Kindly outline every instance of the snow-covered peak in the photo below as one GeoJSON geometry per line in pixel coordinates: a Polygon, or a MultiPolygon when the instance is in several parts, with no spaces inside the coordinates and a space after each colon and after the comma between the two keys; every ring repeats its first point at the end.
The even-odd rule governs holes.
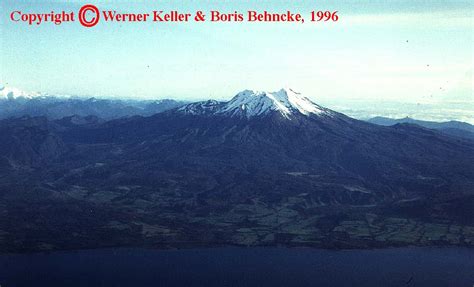
{"type": "Polygon", "coordinates": [[[41,94],[39,93],[29,93],[13,87],[7,87],[0,85],[0,99],[10,100],[21,99],[31,99],[35,97],[41,96],[41,94]]]}
{"type": "Polygon", "coordinates": [[[330,114],[330,111],[314,103],[310,100],[299,93],[288,88],[286,89],[282,89],[276,92],[270,92],[245,90],[237,94],[237,95],[224,105],[220,112],[234,116],[240,116],[251,117],[265,115],[271,112],[278,112],[285,117],[289,119],[292,114],[299,113],[305,115],[316,114],[314,115],[330,114]]]}
{"type": "Polygon", "coordinates": [[[300,114],[308,116],[311,115],[323,115],[332,116],[333,112],[314,103],[310,100],[294,90],[289,89],[282,89],[276,92],[267,92],[261,91],[245,90],[239,93],[227,102],[222,102],[211,100],[193,103],[183,106],[176,111],[190,115],[223,115],[233,117],[240,117],[249,118],[267,115],[274,112],[279,113],[284,117],[290,119],[292,115],[300,114]]]}

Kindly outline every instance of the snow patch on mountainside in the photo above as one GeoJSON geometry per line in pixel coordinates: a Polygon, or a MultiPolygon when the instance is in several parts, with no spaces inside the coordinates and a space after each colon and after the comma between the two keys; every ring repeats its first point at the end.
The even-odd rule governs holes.
{"type": "Polygon", "coordinates": [[[214,100],[208,100],[206,101],[198,102],[185,105],[177,109],[181,112],[190,115],[199,115],[212,114],[217,112],[222,105],[222,102],[221,102],[214,100]]]}

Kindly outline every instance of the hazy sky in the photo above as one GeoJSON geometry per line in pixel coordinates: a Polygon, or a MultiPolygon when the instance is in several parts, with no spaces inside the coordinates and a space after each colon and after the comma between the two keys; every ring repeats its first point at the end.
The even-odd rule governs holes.
{"type": "Polygon", "coordinates": [[[155,98],[228,99],[242,89],[274,90],[284,87],[292,87],[317,102],[339,102],[354,100],[367,102],[382,101],[396,101],[412,103],[436,103],[459,102],[473,104],[473,40],[473,5],[468,1],[279,1],[262,0],[140,1],[87,1],[96,5],[101,9],[114,9],[120,12],[145,12],[174,9],[186,12],[217,10],[246,12],[248,9],[301,12],[307,20],[304,24],[273,23],[126,23],[121,25],[102,22],[89,30],[76,23],[67,23],[58,26],[50,23],[34,26],[9,21],[10,12],[17,9],[26,12],[77,11],[86,1],[19,1],[1,0],[1,45],[0,82],[24,90],[66,94],[155,98]],[[311,9],[337,10],[340,18],[338,23],[312,23],[308,21],[311,9]]]}

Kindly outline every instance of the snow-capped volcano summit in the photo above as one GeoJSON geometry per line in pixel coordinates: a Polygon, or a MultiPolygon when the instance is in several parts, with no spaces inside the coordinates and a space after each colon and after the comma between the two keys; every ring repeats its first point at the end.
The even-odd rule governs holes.
{"type": "Polygon", "coordinates": [[[239,93],[223,107],[222,112],[234,115],[242,115],[249,117],[264,115],[274,111],[281,113],[283,116],[288,117],[293,113],[298,112],[305,115],[316,114],[316,115],[329,113],[329,110],[326,109],[317,105],[307,98],[296,92],[291,89],[282,89],[276,92],[265,92],[246,90],[239,93]]]}
{"type": "Polygon", "coordinates": [[[330,115],[333,113],[328,109],[324,108],[312,102],[312,101],[291,89],[287,88],[274,92],[257,91],[249,90],[245,90],[239,93],[227,102],[219,102],[213,101],[212,104],[208,101],[195,103],[187,105],[178,110],[188,114],[206,114],[225,115],[248,118],[266,115],[275,112],[280,113],[283,117],[288,118],[295,114],[302,114],[307,116],[312,115],[330,115]]]}

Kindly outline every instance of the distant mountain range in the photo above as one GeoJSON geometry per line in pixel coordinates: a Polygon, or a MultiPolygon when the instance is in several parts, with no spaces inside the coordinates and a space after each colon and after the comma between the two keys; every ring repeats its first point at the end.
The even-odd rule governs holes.
{"type": "Polygon", "coordinates": [[[411,124],[400,123],[390,126],[382,126],[354,119],[318,105],[291,89],[282,89],[276,92],[241,91],[229,101],[206,101],[186,104],[148,117],[138,116],[104,120],[96,116],[70,116],[59,120],[52,117],[23,117],[0,120],[0,215],[0,245],[0,251],[21,251],[118,246],[182,247],[229,245],[266,245],[311,246],[334,248],[359,248],[412,245],[474,245],[474,141],[411,124]]]}
{"type": "Polygon", "coordinates": [[[142,116],[150,116],[185,104],[186,102],[167,99],[159,100],[132,100],[110,99],[85,98],[69,96],[58,96],[46,95],[38,93],[27,93],[18,89],[10,88],[2,88],[0,91],[0,119],[12,117],[31,116],[45,116],[51,119],[60,119],[64,117],[77,116],[96,116],[106,120],[139,115],[142,116]]]}
{"type": "MultiPolygon", "coordinates": [[[[0,120],[11,117],[34,116],[45,116],[50,119],[60,119],[66,117],[77,116],[81,117],[94,116],[107,120],[133,116],[149,116],[183,106],[189,102],[170,99],[151,100],[102,99],[91,97],[66,96],[68,95],[56,96],[36,92],[30,93],[16,88],[4,87],[0,89],[0,120]]],[[[449,135],[474,139],[474,126],[464,122],[457,121],[441,122],[425,121],[408,118],[395,119],[384,117],[375,117],[366,121],[379,125],[389,126],[401,123],[415,124],[426,128],[439,130],[449,135]]],[[[265,110],[266,105],[271,105],[270,101],[265,102],[260,106],[260,102],[247,103],[248,110],[239,109],[241,97],[238,97],[228,104],[227,112],[233,111],[237,113],[242,113],[250,115],[262,113],[258,109],[265,110]]],[[[203,102],[199,102],[187,107],[189,113],[199,113],[203,107],[217,107],[225,102],[211,100],[203,102]]],[[[304,109],[312,105],[304,102],[294,103],[300,112],[307,113],[304,109]]],[[[288,103],[282,103],[283,115],[289,114],[288,103]]],[[[269,93],[270,97],[279,97],[279,92],[269,93]]],[[[240,94],[253,92],[247,90],[240,94]]],[[[323,109],[316,105],[318,109],[323,109]]]]}
{"type": "Polygon", "coordinates": [[[412,124],[424,127],[426,128],[438,130],[449,135],[467,138],[474,139],[474,126],[465,122],[455,121],[441,122],[425,121],[413,119],[408,117],[399,119],[394,119],[383,117],[375,117],[368,120],[369,122],[380,125],[387,126],[404,123],[412,124]]]}

